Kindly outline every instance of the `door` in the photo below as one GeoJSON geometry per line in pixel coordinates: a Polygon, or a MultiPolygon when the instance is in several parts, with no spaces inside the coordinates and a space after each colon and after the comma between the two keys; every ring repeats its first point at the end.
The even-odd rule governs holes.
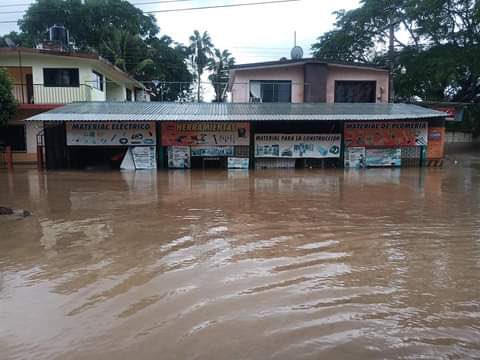
{"type": "Polygon", "coordinates": [[[63,122],[61,125],[45,126],[44,131],[45,146],[46,162],[46,168],[50,170],[53,169],[63,169],[67,168],[68,164],[67,154],[66,137],[65,125],[63,122]]]}
{"type": "Polygon", "coordinates": [[[26,81],[27,103],[29,104],[33,104],[33,79],[32,74],[26,74],[26,81]]]}

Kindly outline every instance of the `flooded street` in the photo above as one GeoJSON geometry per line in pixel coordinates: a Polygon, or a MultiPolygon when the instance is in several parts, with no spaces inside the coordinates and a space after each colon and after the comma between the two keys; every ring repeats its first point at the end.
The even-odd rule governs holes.
{"type": "Polygon", "coordinates": [[[0,171],[0,205],[29,210],[34,215],[24,219],[0,218],[0,359],[343,359],[480,358],[480,157],[463,159],[459,164],[442,169],[373,169],[368,171],[310,170],[129,172],[57,172],[39,173],[35,170],[0,171]]]}

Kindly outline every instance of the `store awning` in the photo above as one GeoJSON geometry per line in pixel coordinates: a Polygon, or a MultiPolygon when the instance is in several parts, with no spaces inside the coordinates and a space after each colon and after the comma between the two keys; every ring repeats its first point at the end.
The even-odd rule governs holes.
{"type": "Polygon", "coordinates": [[[364,121],[444,118],[448,114],[410,104],[343,103],[300,103],[296,104],[288,103],[176,103],[154,102],[84,102],[69,104],[59,108],[30,117],[26,121],[186,121],[345,121],[349,120],[364,121]]]}

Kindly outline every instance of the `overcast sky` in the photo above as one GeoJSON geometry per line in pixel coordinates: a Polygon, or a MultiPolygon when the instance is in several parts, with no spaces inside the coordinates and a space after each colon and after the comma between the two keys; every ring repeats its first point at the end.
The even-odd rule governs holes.
{"type": "MultiPolygon", "coordinates": [[[[317,37],[333,28],[335,17],[332,12],[342,9],[352,9],[359,5],[359,0],[338,0],[334,1],[318,0],[301,0],[297,2],[227,8],[161,13],[154,14],[161,29],[161,34],[169,35],[176,41],[187,44],[189,36],[196,30],[209,32],[216,47],[230,50],[236,59],[237,63],[257,62],[275,60],[285,57],[289,58],[294,41],[294,31],[297,31],[297,44],[304,48],[305,57],[310,56],[310,47],[317,37]]],[[[196,0],[162,4],[160,0],[158,4],[138,5],[144,12],[161,10],[268,1],[269,0],[196,0]]],[[[0,24],[0,35],[19,28],[14,24],[0,24]]],[[[16,15],[0,15],[0,21],[10,21],[19,18],[21,14],[16,15]]],[[[30,0],[0,0],[0,4],[28,3],[30,0]]],[[[204,88],[206,101],[214,95],[212,89],[204,88]]],[[[26,10],[27,7],[0,8],[3,11],[26,10]]],[[[130,0],[132,4],[150,2],[155,0],[130,0]]]]}
{"type": "MultiPolygon", "coordinates": [[[[332,28],[335,18],[331,12],[341,9],[350,9],[358,6],[358,0],[338,0],[334,1],[314,0],[302,0],[298,2],[264,5],[255,5],[243,7],[164,13],[155,14],[162,33],[170,36],[175,40],[186,44],[191,33],[196,29],[202,31],[207,30],[211,35],[215,45],[222,49],[227,48],[234,54],[238,63],[275,60],[284,56],[288,57],[293,44],[294,31],[297,30],[297,43],[303,47],[306,55],[310,54],[310,46],[318,36],[332,28]]],[[[145,11],[156,11],[166,9],[172,9],[241,3],[248,3],[269,0],[196,0],[162,4],[160,0],[158,4],[142,5],[137,6],[145,11]]],[[[14,24],[0,24],[0,35],[19,28],[14,24]]],[[[0,4],[28,3],[30,0],[0,0],[0,4]]],[[[21,16],[22,15],[0,15],[0,21],[4,20],[9,21],[21,16]]],[[[27,7],[9,7],[0,9],[4,11],[25,10],[27,7]]],[[[139,0],[131,0],[132,3],[143,3],[153,1],[139,0]]]]}

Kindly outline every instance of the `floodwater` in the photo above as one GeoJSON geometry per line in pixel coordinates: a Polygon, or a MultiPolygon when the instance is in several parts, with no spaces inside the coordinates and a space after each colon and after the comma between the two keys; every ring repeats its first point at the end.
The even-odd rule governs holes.
{"type": "Polygon", "coordinates": [[[0,205],[31,210],[34,216],[24,219],[0,218],[0,359],[261,359],[431,359],[480,358],[480,158],[471,157],[443,169],[382,169],[363,171],[316,170],[242,171],[102,172],[50,172],[43,174],[33,170],[17,170],[14,174],[0,173],[0,205]]]}

